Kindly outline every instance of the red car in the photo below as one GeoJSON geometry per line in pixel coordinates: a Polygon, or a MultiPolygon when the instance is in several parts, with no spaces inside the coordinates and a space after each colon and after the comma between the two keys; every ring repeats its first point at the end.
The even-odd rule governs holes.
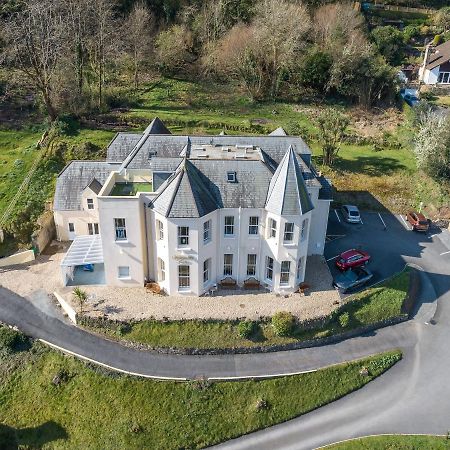
{"type": "Polygon", "coordinates": [[[351,249],[340,254],[336,261],[336,265],[340,270],[344,271],[348,269],[362,266],[368,263],[371,257],[368,253],[361,250],[351,249]]]}
{"type": "Polygon", "coordinates": [[[429,222],[425,217],[423,214],[413,211],[409,211],[406,217],[408,221],[411,225],[413,229],[413,230],[427,232],[429,228],[429,222]]]}

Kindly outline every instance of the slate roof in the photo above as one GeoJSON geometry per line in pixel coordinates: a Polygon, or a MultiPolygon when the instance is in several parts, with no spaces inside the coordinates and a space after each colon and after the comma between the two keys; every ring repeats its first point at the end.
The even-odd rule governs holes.
{"type": "Polygon", "coordinates": [[[163,191],[153,202],[153,209],[167,217],[174,218],[196,218],[201,217],[219,208],[215,198],[208,189],[203,179],[204,177],[194,165],[189,160],[184,159],[183,163],[174,176],[167,182],[163,191]]]}
{"type": "Polygon", "coordinates": [[[135,146],[138,142],[141,137],[142,137],[142,133],[134,133],[118,132],[109,145],[107,149],[107,162],[122,162],[135,146]]]}
{"type": "MultiPolygon", "coordinates": [[[[151,158],[156,156],[166,158],[180,157],[185,147],[189,141],[192,146],[207,145],[230,146],[251,144],[262,149],[266,153],[278,164],[291,144],[298,154],[310,155],[311,151],[304,141],[300,137],[286,136],[241,136],[227,135],[213,136],[209,135],[205,136],[156,135],[149,134],[145,138],[138,149],[134,148],[136,144],[125,151],[125,147],[117,145],[114,140],[111,145],[115,144],[112,151],[109,147],[107,161],[123,161],[123,167],[130,168],[150,168],[150,162],[151,158]]],[[[116,139],[122,139],[121,134],[119,134],[116,139]]]]}
{"type": "Polygon", "coordinates": [[[165,125],[159,118],[160,117],[155,117],[149,125],[144,132],[144,134],[155,134],[166,135],[170,135],[171,133],[165,125]]]}
{"type": "Polygon", "coordinates": [[[266,205],[266,209],[271,212],[280,215],[295,215],[304,214],[312,210],[313,208],[303,177],[299,162],[293,148],[291,146],[280,163],[271,180],[266,205]]]}
{"type": "Polygon", "coordinates": [[[98,194],[103,186],[103,184],[102,184],[94,177],[91,181],[87,186],[88,187],[96,194],[98,194]]]}
{"type": "Polygon", "coordinates": [[[450,41],[447,41],[431,50],[427,62],[426,69],[431,70],[449,61],[450,59],[450,41]]]}
{"type": "Polygon", "coordinates": [[[53,208],[58,211],[71,210],[81,210],[81,196],[83,191],[95,178],[99,184],[104,184],[111,172],[118,169],[119,165],[101,161],[72,161],[67,165],[59,175],[56,182],[56,188],[53,208]]]}
{"type": "Polygon", "coordinates": [[[273,131],[268,135],[270,136],[287,136],[287,134],[285,130],[281,127],[279,127],[273,131]]]}

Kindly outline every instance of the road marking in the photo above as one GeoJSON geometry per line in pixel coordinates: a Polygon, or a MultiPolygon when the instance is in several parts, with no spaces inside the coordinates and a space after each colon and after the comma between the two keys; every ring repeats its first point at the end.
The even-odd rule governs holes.
{"type": "Polygon", "coordinates": [[[408,225],[408,224],[405,220],[401,214],[399,216],[403,222],[405,226],[405,228],[409,231],[411,231],[411,229],[408,225]]]}
{"type": "Polygon", "coordinates": [[[378,215],[383,225],[385,230],[387,229],[387,227],[380,213],[378,213],[378,215]]]}
{"type": "Polygon", "coordinates": [[[341,221],[336,209],[334,211],[339,222],[340,224],[341,222],[341,221]]]}
{"type": "Polygon", "coordinates": [[[327,262],[335,259],[339,257],[341,255],[337,255],[333,257],[326,260],[327,262]]]}
{"type": "Polygon", "coordinates": [[[442,253],[441,252],[440,256],[447,255],[445,254],[450,254],[450,251],[447,251],[442,253]]]}
{"type": "Polygon", "coordinates": [[[133,372],[122,369],[108,365],[77,353],[64,348],[43,339],[39,339],[39,341],[53,348],[62,352],[79,358],[84,360],[104,367],[111,370],[123,373],[134,376],[146,378],[163,380],[184,381],[188,381],[188,378],[179,377],[155,376],[133,372]]]}

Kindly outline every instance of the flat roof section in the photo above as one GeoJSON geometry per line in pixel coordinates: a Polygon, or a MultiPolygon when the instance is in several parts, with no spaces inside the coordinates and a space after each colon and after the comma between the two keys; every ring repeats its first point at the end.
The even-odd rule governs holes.
{"type": "Polygon", "coordinates": [[[60,265],[61,267],[80,266],[88,264],[98,264],[104,262],[102,244],[100,235],[84,235],[80,236],[76,236],[60,265]]]}

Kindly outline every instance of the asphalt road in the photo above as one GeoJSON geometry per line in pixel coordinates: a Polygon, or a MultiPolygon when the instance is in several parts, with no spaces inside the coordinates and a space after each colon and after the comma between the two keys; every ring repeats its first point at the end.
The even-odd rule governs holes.
{"type": "MultiPolygon", "coordinates": [[[[340,253],[346,250],[354,248],[364,250],[371,254],[371,259],[367,267],[375,274],[369,284],[376,283],[391,276],[404,268],[405,262],[408,258],[421,258],[424,245],[431,243],[433,231],[426,233],[411,232],[401,217],[387,213],[375,213],[361,212],[362,224],[351,224],[344,222],[341,215],[332,211],[329,218],[328,227],[328,236],[324,254],[333,276],[339,273],[335,265],[335,261],[340,253]]],[[[367,285],[360,288],[365,289],[367,285]]]]}
{"type": "MultiPolygon", "coordinates": [[[[421,235],[413,232],[404,232],[396,224],[403,226],[395,216],[388,216],[386,236],[389,236],[389,228],[399,230],[385,244],[378,234],[373,235],[363,230],[366,224],[376,228],[375,217],[363,215],[364,225],[356,229],[365,247],[374,254],[374,267],[378,257],[387,254],[376,267],[382,277],[402,264],[397,255],[400,247],[401,259],[422,266],[429,281],[425,284],[421,299],[422,303],[409,329],[415,335],[415,345],[402,347],[404,359],[385,374],[362,389],[335,402],[294,420],[221,444],[218,448],[230,450],[265,449],[293,450],[312,449],[343,440],[374,434],[395,433],[415,433],[446,434],[450,427],[450,345],[450,233],[421,235]],[[430,324],[429,316],[434,316],[435,325],[430,324]],[[367,239],[363,241],[364,232],[367,239]]],[[[332,253],[340,249],[330,246],[326,249],[332,253]]],[[[339,245],[346,246],[347,242],[341,241],[339,245]]],[[[336,240],[333,245],[338,245],[336,240]]]]}

